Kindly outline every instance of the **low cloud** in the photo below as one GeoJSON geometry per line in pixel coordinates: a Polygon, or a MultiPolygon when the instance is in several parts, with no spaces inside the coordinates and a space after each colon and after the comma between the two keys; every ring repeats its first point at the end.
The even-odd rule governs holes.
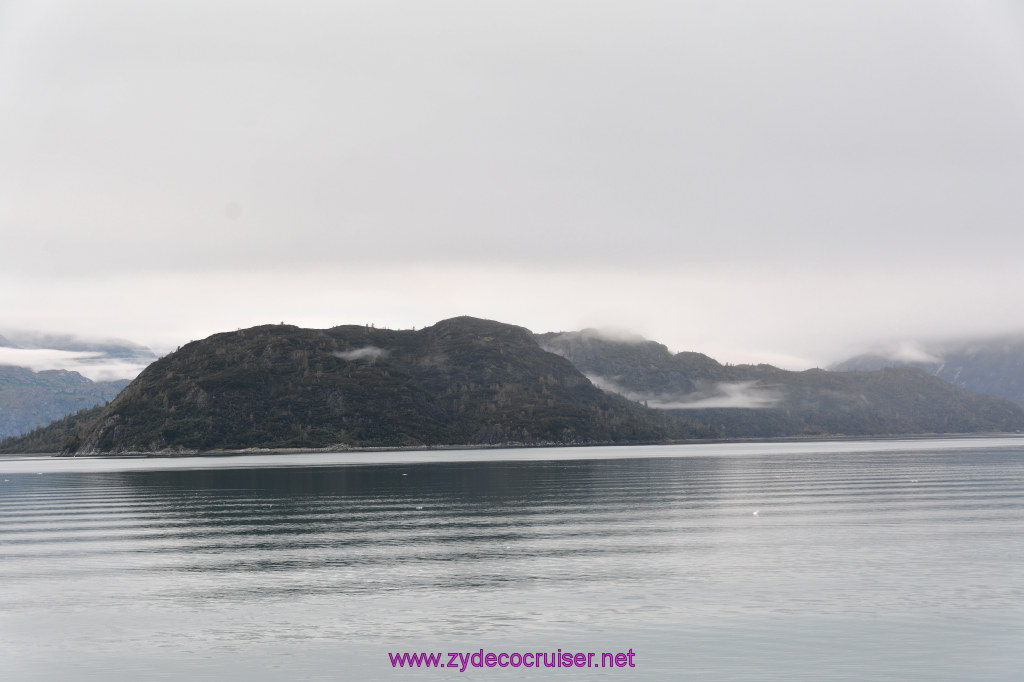
{"type": "Polygon", "coordinates": [[[772,407],[780,402],[782,398],[777,392],[758,386],[756,382],[717,383],[710,390],[675,396],[666,394],[646,394],[627,390],[612,379],[596,375],[587,375],[594,385],[607,392],[615,393],[632,400],[645,403],[647,407],[664,410],[730,408],[760,409],[772,407]]]}
{"type": "Polygon", "coordinates": [[[149,365],[111,359],[100,359],[99,361],[82,364],[72,369],[94,381],[112,381],[122,379],[134,379],[149,365]]]}
{"type": "Polygon", "coordinates": [[[691,409],[736,408],[758,409],[771,407],[779,403],[782,397],[773,391],[757,386],[755,382],[739,382],[735,383],[718,383],[710,395],[701,393],[684,396],[677,400],[658,400],[648,401],[648,406],[658,409],[691,409]]]}
{"type": "Polygon", "coordinates": [[[943,353],[958,350],[957,344],[942,344],[932,343],[928,344],[912,341],[904,341],[872,345],[859,349],[844,361],[833,364],[831,368],[838,368],[843,371],[873,369],[882,366],[898,366],[908,364],[933,365],[937,366],[943,363],[943,353]]]}
{"type": "Polygon", "coordinates": [[[98,359],[103,353],[82,351],[67,351],[51,349],[31,349],[0,347],[0,365],[10,365],[24,367],[37,371],[57,369],[69,369],[91,359],[98,359]]]}
{"type": "Polygon", "coordinates": [[[108,381],[120,379],[133,379],[145,368],[146,364],[110,358],[101,352],[81,351],[70,351],[40,348],[34,349],[0,347],[0,364],[27,368],[37,372],[41,371],[62,369],[76,372],[94,381],[108,381]]]}
{"type": "Polygon", "coordinates": [[[647,339],[636,333],[628,330],[610,327],[603,328],[587,328],[580,331],[579,334],[582,338],[594,338],[602,340],[624,343],[638,344],[646,342],[647,339]]]}
{"type": "Polygon", "coordinates": [[[47,332],[8,328],[0,331],[0,364],[19,366],[35,371],[58,370],[74,371],[94,381],[109,381],[123,379],[133,379],[157,357],[151,349],[127,340],[111,338],[89,338],[72,334],[47,332]]]}
{"type": "Polygon", "coordinates": [[[348,351],[338,351],[331,353],[336,357],[343,360],[349,361],[368,360],[373,361],[387,356],[390,351],[374,346],[366,346],[348,351]]]}
{"type": "Polygon", "coordinates": [[[606,392],[615,393],[631,400],[642,401],[649,397],[626,389],[615,382],[614,379],[593,374],[584,375],[597,387],[606,392]]]}
{"type": "Polygon", "coordinates": [[[921,363],[932,363],[939,364],[942,359],[927,351],[921,344],[914,342],[903,342],[891,349],[884,355],[889,359],[902,362],[921,363]]]}

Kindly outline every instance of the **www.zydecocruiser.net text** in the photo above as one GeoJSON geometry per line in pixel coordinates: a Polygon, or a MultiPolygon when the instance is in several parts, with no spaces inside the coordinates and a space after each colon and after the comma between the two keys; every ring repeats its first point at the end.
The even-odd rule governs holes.
{"type": "Polygon", "coordinates": [[[468,668],[496,667],[557,668],[611,668],[636,667],[634,660],[635,652],[631,649],[625,652],[570,652],[559,649],[553,652],[486,652],[482,649],[474,652],[388,652],[391,667],[454,668],[464,673],[468,668]]]}

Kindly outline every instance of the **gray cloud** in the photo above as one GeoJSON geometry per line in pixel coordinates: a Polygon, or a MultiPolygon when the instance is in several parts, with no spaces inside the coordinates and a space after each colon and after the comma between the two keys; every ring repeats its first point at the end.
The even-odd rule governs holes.
{"type": "Polygon", "coordinates": [[[63,369],[75,371],[93,380],[133,379],[157,357],[151,349],[123,339],[105,338],[91,338],[65,333],[50,333],[26,329],[6,328],[0,336],[0,364],[5,364],[26,367],[36,371],[55,369],[63,369]]]}
{"type": "Polygon", "coordinates": [[[168,346],[224,329],[286,319],[317,326],[370,321],[404,328],[463,313],[503,319],[541,330],[615,324],[682,350],[701,350],[721,359],[803,366],[843,357],[842,344],[866,343],[874,335],[963,334],[1024,328],[1023,281],[1015,257],[1024,247],[1018,216],[1024,215],[1024,10],[1008,2],[787,0],[769,3],[560,2],[300,3],[224,0],[159,3],[7,0],[0,9],[0,240],[10,257],[0,275],[0,309],[12,321],[48,329],[114,333],[168,346]]]}
{"type": "Polygon", "coordinates": [[[489,5],[441,0],[425,12],[417,5],[358,3],[303,4],[303,12],[278,3],[182,2],[147,8],[115,0],[86,7],[58,1],[47,11],[16,0],[6,12],[1,173],[8,218],[23,227],[13,242],[26,257],[12,266],[86,272],[100,265],[134,268],[217,268],[227,264],[478,259],[557,266],[570,256],[614,268],[701,262],[799,262],[827,251],[834,260],[899,262],[911,248],[917,257],[953,261],[993,259],[986,237],[1022,248],[1024,235],[1010,226],[1024,207],[1018,188],[1024,172],[1024,89],[1014,37],[1022,26],[1018,11],[999,3],[929,3],[929,21],[920,21],[920,3],[787,2],[743,5],[641,1],[630,5],[522,2],[510,13],[489,5]],[[322,247],[299,252],[289,246],[311,237],[322,247]],[[974,238],[948,248],[969,224],[974,238]],[[244,207],[233,221],[225,216],[225,205],[244,207]]]}

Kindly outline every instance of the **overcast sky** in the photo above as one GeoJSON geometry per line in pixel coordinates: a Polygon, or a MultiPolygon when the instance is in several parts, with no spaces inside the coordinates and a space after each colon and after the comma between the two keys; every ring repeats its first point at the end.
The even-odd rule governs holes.
{"type": "Polygon", "coordinates": [[[827,363],[875,342],[1023,330],[1024,319],[1024,6],[1012,0],[807,2],[482,0],[262,1],[0,0],[0,326],[122,337],[164,349],[223,330],[278,321],[317,327],[354,323],[406,328],[465,313],[550,331],[603,325],[630,329],[680,350],[699,350],[725,361],[766,361],[797,369],[827,363]]]}

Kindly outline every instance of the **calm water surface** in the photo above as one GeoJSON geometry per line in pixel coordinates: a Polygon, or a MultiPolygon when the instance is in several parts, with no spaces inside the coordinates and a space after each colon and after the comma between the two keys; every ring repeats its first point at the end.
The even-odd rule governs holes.
{"type": "Polygon", "coordinates": [[[348,679],[891,680],[1020,680],[1024,670],[1024,439],[994,439],[726,445],[121,460],[0,459],[0,678],[7,680],[344,680],[348,679]],[[388,651],[488,651],[635,651],[636,668],[392,670],[388,651]]]}

